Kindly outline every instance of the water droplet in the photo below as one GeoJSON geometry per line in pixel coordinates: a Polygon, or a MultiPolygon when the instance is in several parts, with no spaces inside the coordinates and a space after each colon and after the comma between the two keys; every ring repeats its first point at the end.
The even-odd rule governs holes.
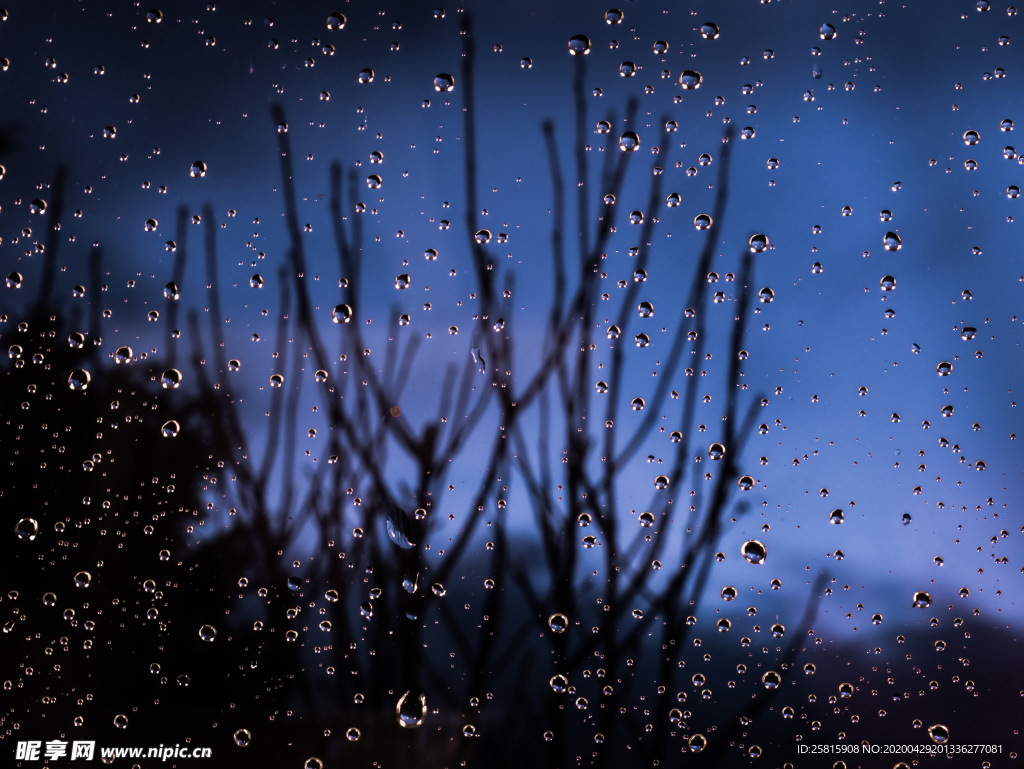
{"type": "Polygon", "coordinates": [[[346,16],[338,12],[330,14],[327,18],[327,29],[333,31],[338,31],[344,28],[347,21],[346,16]]]}
{"type": "Polygon", "coordinates": [[[372,82],[374,78],[374,73],[372,69],[367,68],[362,70],[358,75],[357,78],[358,83],[363,84],[368,84],[372,82]]]}
{"type": "Polygon", "coordinates": [[[180,431],[180,426],[178,422],[174,420],[169,420],[163,424],[161,428],[161,433],[163,437],[176,437],[180,431]]]}
{"type": "Polygon", "coordinates": [[[748,540],[741,546],[741,552],[745,559],[751,564],[760,565],[764,563],[766,556],[766,548],[764,544],[757,540],[748,540]]]}
{"type": "Polygon", "coordinates": [[[948,361],[943,361],[937,364],[936,371],[939,376],[947,376],[951,374],[952,370],[952,364],[948,361]]]}
{"type": "Polygon", "coordinates": [[[180,384],[182,380],[182,373],[177,369],[173,368],[164,371],[161,377],[161,384],[164,389],[176,389],[180,384]]]}
{"type": "Polygon", "coordinates": [[[660,475],[655,478],[654,485],[657,490],[664,490],[668,488],[669,484],[669,480],[665,475],[660,475]]]}
{"type": "Polygon", "coordinates": [[[31,518],[22,518],[16,523],[15,530],[17,537],[23,541],[30,541],[34,540],[38,533],[38,525],[37,521],[31,518]]]}
{"type": "Polygon", "coordinates": [[[762,303],[771,303],[774,298],[774,293],[772,289],[768,287],[765,287],[760,290],[759,295],[759,301],[762,303]]]}
{"type": "Polygon", "coordinates": [[[434,77],[434,87],[437,92],[449,92],[453,90],[454,86],[454,79],[452,75],[445,73],[440,73],[434,77]]]}
{"type": "Polygon", "coordinates": [[[251,742],[252,736],[249,730],[245,729],[239,729],[234,732],[233,737],[235,744],[241,747],[247,747],[251,742]]]}
{"type": "Polygon", "coordinates": [[[591,47],[591,41],[586,35],[574,35],[568,42],[569,52],[573,55],[584,55],[589,54],[591,47]]]}
{"type": "Polygon", "coordinates": [[[389,537],[394,544],[403,549],[410,549],[415,547],[415,543],[410,540],[409,533],[409,524],[408,519],[404,511],[396,507],[391,507],[386,514],[386,526],[389,537]]]}
{"type": "Polygon", "coordinates": [[[738,485],[740,489],[744,491],[748,491],[753,488],[754,484],[754,480],[751,476],[747,475],[742,475],[738,480],[738,485]]]}
{"type": "Polygon", "coordinates": [[[190,168],[190,176],[193,178],[204,178],[207,172],[207,166],[205,162],[201,161],[195,161],[190,168]]]}
{"type": "Polygon", "coordinates": [[[353,312],[351,307],[346,304],[339,304],[334,307],[332,314],[333,322],[337,324],[347,323],[351,320],[353,312]]]}
{"type": "Polygon", "coordinates": [[[694,227],[698,230],[707,230],[712,226],[713,222],[712,217],[707,214],[699,214],[693,219],[694,227]]]}
{"type": "Polygon", "coordinates": [[[751,253],[763,253],[769,246],[769,240],[767,236],[763,234],[755,234],[749,238],[748,245],[751,253]]]}
{"type": "Polygon", "coordinates": [[[632,410],[637,411],[643,410],[645,403],[644,399],[640,397],[637,397],[632,400],[631,405],[632,410]]]}
{"type": "Polygon", "coordinates": [[[91,573],[84,571],[80,571],[74,575],[74,583],[77,588],[88,588],[91,582],[91,573]]]}
{"type": "Polygon", "coordinates": [[[894,290],[896,283],[895,278],[890,275],[885,275],[880,280],[880,289],[887,292],[894,290]]]}
{"type": "Polygon", "coordinates": [[[765,688],[770,690],[778,688],[782,681],[782,677],[778,672],[772,671],[768,671],[763,674],[761,681],[765,688]]]}
{"type": "Polygon", "coordinates": [[[91,375],[88,371],[80,369],[75,369],[69,377],[68,382],[70,389],[75,390],[85,390],[88,386],[91,380],[91,375]]]}
{"type": "Polygon", "coordinates": [[[840,509],[836,509],[831,512],[830,517],[830,523],[837,525],[843,523],[844,519],[844,512],[840,509]]]}
{"type": "Polygon", "coordinates": [[[426,715],[427,707],[425,692],[418,690],[410,690],[401,696],[396,705],[396,715],[400,726],[404,728],[415,728],[421,725],[426,715]]]}
{"type": "Polygon", "coordinates": [[[819,32],[821,40],[833,40],[836,36],[836,29],[831,25],[826,23],[826,24],[821,25],[819,32]]]}
{"type": "Polygon", "coordinates": [[[489,243],[492,237],[492,233],[486,229],[481,229],[476,232],[474,236],[475,241],[480,244],[485,244],[489,243]]]}
{"type": "Polygon", "coordinates": [[[606,23],[610,25],[615,25],[621,23],[624,17],[624,15],[622,11],[618,9],[609,9],[604,16],[606,23]]]}
{"type": "Polygon", "coordinates": [[[900,250],[902,246],[901,238],[895,232],[887,232],[883,239],[883,244],[886,251],[895,252],[900,250]]]}
{"type": "Polygon", "coordinates": [[[11,272],[6,279],[6,287],[12,289],[17,289],[22,286],[23,276],[17,272],[11,272]]]}
{"type": "Polygon", "coordinates": [[[401,274],[395,277],[395,287],[398,289],[404,289],[408,288],[411,282],[410,276],[407,274],[401,274]]]}
{"type": "Polygon", "coordinates": [[[914,592],[912,608],[927,608],[931,605],[932,597],[928,592],[922,591],[914,592]]]}
{"type": "Polygon", "coordinates": [[[940,744],[944,744],[948,742],[950,736],[949,729],[945,726],[941,724],[936,724],[928,727],[928,733],[931,740],[935,743],[940,744]]]}
{"type": "Polygon", "coordinates": [[[114,717],[113,722],[116,728],[122,729],[126,729],[128,724],[128,718],[123,714],[119,714],[114,717]]]}
{"type": "Polygon", "coordinates": [[[680,75],[679,82],[684,90],[695,90],[699,88],[703,80],[701,73],[694,70],[686,70],[680,75]]]}
{"type": "Polygon", "coordinates": [[[568,625],[568,619],[565,614],[555,613],[548,618],[548,625],[552,632],[559,634],[564,633],[568,625]]]}
{"type": "Polygon", "coordinates": [[[212,642],[216,639],[217,632],[216,628],[208,624],[200,626],[198,633],[201,640],[208,643],[212,642]]]}
{"type": "Polygon", "coordinates": [[[722,459],[727,451],[721,443],[716,443],[711,444],[708,450],[708,454],[711,459],[715,461],[722,459]]]}
{"type": "Polygon", "coordinates": [[[714,40],[719,38],[720,30],[717,24],[710,22],[705,22],[701,27],[701,34],[704,39],[709,40],[714,40]]]}
{"type": "Polygon", "coordinates": [[[622,134],[619,139],[619,146],[622,151],[629,152],[637,150],[640,146],[640,138],[634,131],[627,131],[622,134]]]}

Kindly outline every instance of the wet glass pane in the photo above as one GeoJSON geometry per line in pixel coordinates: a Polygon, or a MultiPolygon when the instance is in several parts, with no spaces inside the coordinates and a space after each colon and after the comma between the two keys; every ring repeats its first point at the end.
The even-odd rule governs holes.
{"type": "Polygon", "coordinates": [[[4,511],[2,765],[30,766],[78,761],[299,768],[421,766],[909,766],[943,752],[970,766],[1009,765],[1019,758],[1022,461],[1019,408],[1022,267],[1017,235],[1024,146],[1018,155],[1020,20],[1014,7],[981,2],[905,6],[854,1],[837,10],[763,0],[739,5],[408,3],[13,4],[0,11],[0,343],[0,502],[4,511]]]}

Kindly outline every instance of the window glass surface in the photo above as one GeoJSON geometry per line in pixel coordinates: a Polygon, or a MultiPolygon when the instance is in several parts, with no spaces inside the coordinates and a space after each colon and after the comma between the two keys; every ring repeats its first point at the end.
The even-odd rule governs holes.
{"type": "Polygon", "coordinates": [[[361,3],[82,3],[12,3],[0,12],[0,363],[0,557],[3,561],[0,764],[248,767],[911,766],[950,754],[956,766],[1008,766],[1020,759],[1022,470],[1020,184],[1024,180],[1018,10],[1002,2],[694,3],[361,3]]]}

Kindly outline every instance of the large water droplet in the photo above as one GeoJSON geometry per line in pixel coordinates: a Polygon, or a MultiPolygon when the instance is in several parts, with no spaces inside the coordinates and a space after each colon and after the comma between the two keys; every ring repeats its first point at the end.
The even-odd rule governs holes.
{"type": "Polygon", "coordinates": [[[701,34],[704,39],[710,40],[714,40],[719,37],[720,31],[717,24],[710,22],[705,22],[701,27],[701,34]]]}
{"type": "Polygon", "coordinates": [[[68,382],[70,389],[75,390],[85,390],[88,386],[91,380],[91,376],[89,372],[81,369],[78,369],[73,371],[69,377],[68,382]]]}
{"type": "Polygon", "coordinates": [[[404,728],[415,728],[421,725],[425,717],[427,708],[425,693],[419,690],[410,690],[401,696],[396,706],[396,714],[399,725],[404,728]]]}
{"type": "Polygon", "coordinates": [[[766,556],[766,548],[764,544],[757,540],[748,540],[741,546],[741,552],[744,558],[751,564],[760,565],[764,563],[766,556]]]}
{"type": "Polygon", "coordinates": [[[415,543],[410,540],[409,533],[409,522],[405,512],[396,507],[391,507],[386,514],[386,527],[390,540],[399,547],[403,549],[410,549],[415,547],[415,543]]]}
{"type": "Polygon", "coordinates": [[[18,538],[23,541],[30,541],[34,540],[38,532],[38,524],[36,520],[31,518],[22,518],[17,523],[15,527],[15,531],[18,538]]]}
{"type": "Polygon", "coordinates": [[[685,70],[680,76],[679,80],[680,84],[684,90],[695,90],[699,88],[702,83],[703,79],[701,74],[694,70],[685,70]]]}
{"type": "Polygon", "coordinates": [[[568,46],[569,50],[572,55],[585,55],[589,53],[591,49],[591,41],[586,35],[574,35],[568,42],[568,46]]]}
{"type": "Polygon", "coordinates": [[[637,150],[640,146],[640,138],[634,131],[627,131],[620,136],[619,143],[620,148],[622,151],[631,152],[637,150]]]}

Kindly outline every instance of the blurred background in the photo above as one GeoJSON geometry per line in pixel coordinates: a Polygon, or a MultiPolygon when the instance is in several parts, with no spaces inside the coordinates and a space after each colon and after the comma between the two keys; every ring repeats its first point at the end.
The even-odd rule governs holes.
{"type": "Polygon", "coordinates": [[[504,5],[181,3],[172,6],[10,4],[0,12],[0,340],[3,346],[0,500],[6,513],[1,742],[89,739],[101,745],[209,745],[219,766],[342,766],[658,765],[658,761],[819,766],[798,744],[1000,745],[1001,753],[957,757],[964,767],[1015,761],[1022,668],[1018,652],[1022,476],[1017,401],[1024,278],[1016,229],[1024,161],[1016,151],[1021,93],[1017,9],[983,1],[901,7],[857,1],[839,10],[751,0],[736,4],[504,5]]]}

